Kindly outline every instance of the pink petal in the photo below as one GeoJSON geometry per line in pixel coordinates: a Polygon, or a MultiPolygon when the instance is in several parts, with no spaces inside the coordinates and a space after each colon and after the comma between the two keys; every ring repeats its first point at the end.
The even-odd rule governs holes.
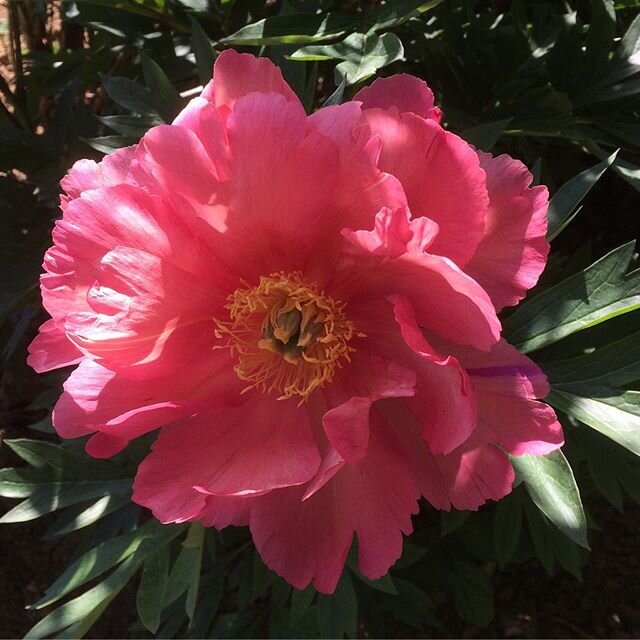
{"type": "Polygon", "coordinates": [[[205,499],[205,504],[199,516],[205,526],[210,527],[214,527],[219,530],[226,528],[228,526],[246,526],[249,524],[251,508],[254,502],[253,498],[249,497],[219,496],[207,495],[205,499]]]}
{"type": "Polygon", "coordinates": [[[489,202],[484,171],[480,167],[479,159],[473,148],[460,138],[444,130],[433,121],[423,119],[411,113],[398,114],[377,109],[363,111],[363,122],[369,125],[372,133],[381,137],[383,145],[379,165],[383,171],[393,174],[402,184],[407,196],[410,209],[415,217],[425,216],[438,223],[439,233],[431,248],[431,252],[448,257],[462,267],[474,254],[483,235],[489,202]]]}
{"type": "Polygon", "coordinates": [[[76,162],[68,173],[61,181],[61,186],[67,195],[63,198],[63,202],[79,197],[83,192],[88,190],[122,184],[126,182],[131,163],[135,155],[136,145],[119,149],[106,156],[98,163],[91,160],[83,159],[76,162]]]}
{"type": "Polygon", "coordinates": [[[535,456],[546,455],[564,444],[563,431],[552,408],[536,399],[543,397],[548,393],[548,385],[544,374],[535,363],[503,340],[487,354],[462,355],[478,397],[478,431],[488,442],[494,442],[513,455],[531,454],[535,456]]]}
{"type": "Polygon", "coordinates": [[[383,576],[402,553],[402,535],[412,532],[411,514],[417,513],[418,490],[393,433],[378,421],[372,431],[368,455],[355,465],[342,467],[328,483],[306,500],[302,501],[303,489],[286,489],[275,491],[256,499],[251,512],[250,526],[256,546],[266,564],[296,587],[302,589],[312,582],[316,589],[324,593],[333,593],[339,579],[355,531],[358,537],[359,566],[362,573],[372,580],[383,576]]]}
{"type": "Polygon", "coordinates": [[[440,110],[434,107],[434,94],[425,82],[409,74],[399,74],[385,78],[378,78],[370,85],[360,90],[354,97],[354,101],[362,101],[362,109],[381,109],[388,110],[396,108],[400,113],[413,113],[423,118],[430,118],[440,123],[440,110]]]}
{"type": "Polygon", "coordinates": [[[134,486],[134,501],[152,509],[155,516],[164,522],[181,520],[185,515],[179,510],[175,510],[173,505],[196,504],[189,494],[211,495],[246,495],[262,493],[276,488],[301,484],[312,478],[320,464],[320,458],[312,435],[306,410],[298,407],[294,401],[280,401],[254,392],[245,404],[235,408],[223,408],[195,416],[187,423],[163,429],[150,454],[140,465],[134,486]]]}
{"type": "Polygon", "coordinates": [[[36,372],[41,373],[54,369],[78,364],[83,356],[76,346],[71,343],[63,332],[57,328],[54,320],[48,320],[41,325],[38,334],[29,346],[29,356],[26,361],[36,372]]]}
{"type": "Polygon", "coordinates": [[[120,247],[106,254],[100,263],[96,283],[86,292],[91,311],[71,313],[67,316],[65,327],[68,336],[83,352],[120,366],[158,359],[173,331],[181,327],[190,334],[198,330],[196,324],[210,321],[212,313],[222,305],[224,300],[195,280],[192,276],[157,257],[136,249],[120,247]]]}
{"type": "Polygon", "coordinates": [[[331,387],[326,390],[325,395],[332,405],[342,402],[323,415],[322,422],[329,441],[338,454],[349,464],[353,464],[366,455],[369,436],[370,410],[373,403],[384,398],[413,396],[416,377],[412,370],[379,356],[374,356],[363,350],[358,350],[353,356],[350,364],[343,374],[339,374],[331,387]]]}
{"type": "Polygon", "coordinates": [[[534,286],[545,266],[549,248],[546,238],[547,225],[548,191],[544,186],[530,188],[532,177],[524,165],[506,155],[493,158],[490,154],[480,153],[481,167],[486,171],[490,203],[485,232],[476,252],[465,270],[487,290],[497,309],[514,305],[525,296],[527,290],[534,286]]]}
{"type": "Polygon", "coordinates": [[[242,54],[230,49],[224,51],[218,56],[214,65],[213,82],[208,84],[202,93],[202,97],[212,102],[225,113],[233,109],[237,100],[253,92],[268,93],[277,93],[281,95],[288,101],[299,102],[298,98],[285,81],[280,70],[269,59],[258,57],[248,54],[242,54]]]}
{"type": "MultiPolygon", "coordinates": [[[[379,299],[403,293],[411,302],[420,325],[449,340],[487,350],[499,339],[500,325],[489,297],[479,285],[460,270],[456,265],[446,258],[428,254],[412,246],[410,250],[398,256],[399,239],[393,240],[390,233],[382,237],[376,230],[368,232],[346,230],[342,233],[356,249],[351,256],[345,256],[342,269],[336,274],[336,281],[333,287],[340,299],[349,300],[362,296],[375,296],[379,299]]],[[[405,217],[406,213],[399,208],[393,215],[405,217]]],[[[396,224],[387,229],[399,228],[396,224]]]]}
{"type": "Polygon", "coordinates": [[[515,474],[507,456],[493,446],[485,443],[474,435],[456,450],[446,455],[430,455],[422,467],[422,494],[434,507],[448,511],[452,506],[459,510],[476,510],[488,500],[499,500],[511,492],[515,474]]]}
{"type": "Polygon", "coordinates": [[[406,342],[416,355],[415,368],[417,375],[417,383],[415,397],[406,399],[406,403],[419,420],[423,429],[423,436],[431,453],[447,454],[454,450],[470,436],[476,426],[477,412],[475,392],[469,378],[457,359],[451,356],[444,358],[427,342],[417,325],[412,307],[406,298],[399,297],[395,301],[394,309],[396,318],[406,342]]]}

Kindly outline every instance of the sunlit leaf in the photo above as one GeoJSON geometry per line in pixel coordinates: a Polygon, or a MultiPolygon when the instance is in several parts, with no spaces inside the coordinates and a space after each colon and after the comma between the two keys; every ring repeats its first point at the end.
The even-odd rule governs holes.
{"type": "Polygon", "coordinates": [[[512,456],[511,461],[517,473],[523,480],[530,496],[539,509],[568,537],[579,545],[588,548],[587,529],[587,523],[578,488],[571,468],[561,451],[557,450],[549,455],[536,457],[528,455],[512,456]]]}
{"type": "Polygon", "coordinates": [[[512,315],[507,318],[503,325],[505,337],[521,351],[526,353],[558,341],[577,331],[590,327],[640,307],[640,269],[626,274],[634,254],[634,242],[620,246],[583,271],[574,275],[521,304],[512,315]]]}

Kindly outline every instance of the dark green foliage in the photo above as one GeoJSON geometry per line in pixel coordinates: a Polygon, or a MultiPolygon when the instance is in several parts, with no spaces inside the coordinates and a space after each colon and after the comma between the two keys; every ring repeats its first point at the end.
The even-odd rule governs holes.
{"type": "Polygon", "coordinates": [[[13,85],[0,79],[0,113],[0,393],[2,422],[17,436],[30,426],[35,437],[3,440],[15,466],[0,470],[0,496],[21,501],[0,518],[3,523],[27,521],[49,514],[49,540],[75,532],[80,541],[70,565],[31,608],[49,611],[27,637],[82,637],[123,589],[133,589],[138,621],[130,628],[130,637],[249,638],[380,637],[449,632],[441,609],[454,611],[464,623],[483,628],[494,614],[492,571],[535,558],[551,573],[563,569],[580,579],[592,523],[581,501],[598,492],[621,511],[629,498],[640,502],[640,281],[633,235],[640,184],[640,20],[637,2],[604,0],[481,2],[469,0],[408,0],[350,3],[328,0],[63,0],[59,40],[36,29],[47,20],[41,1],[20,1],[26,43],[13,85]],[[444,124],[480,149],[521,158],[552,191],[548,235],[553,251],[543,281],[517,309],[503,312],[504,337],[543,366],[553,387],[547,399],[558,411],[567,437],[567,448],[544,458],[512,458],[518,477],[512,495],[477,512],[438,513],[425,504],[391,574],[372,582],[361,575],[353,549],[335,595],[295,590],[263,565],[244,529],[206,530],[199,524],[162,526],[130,503],[132,478],[153,437],[142,438],[111,461],[88,460],[80,443],[57,440],[49,416],[64,377],[54,373],[38,379],[24,365],[25,347],[43,317],[37,292],[37,276],[58,209],[59,180],[76,159],[93,158],[137,142],[150,127],[170,121],[209,78],[216,55],[230,45],[272,58],[310,111],[347,100],[375,74],[412,73],[427,79],[444,111],[444,124]]]}

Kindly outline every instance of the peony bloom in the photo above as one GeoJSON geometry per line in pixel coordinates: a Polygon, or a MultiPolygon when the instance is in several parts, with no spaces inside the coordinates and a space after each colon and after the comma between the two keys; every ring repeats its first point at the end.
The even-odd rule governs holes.
{"type": "Polygon", "coordinates": [[[132,497],[164,523],[200,520],[207,526],[248,525],[264,562],[299,589],[310,583],[327,594],[335,589],[355,532],[362,574],[379,579],[398,558],[422,496],[438,509],[473,509],[509,494],[515,474],[505,453],[542,455],[560,447],[564,437],[552,409],[537,400],[547,393],[546,377],[533,362],[502,340],[496,311],[521,299],[546,265],[546,188],[530,188],[531,176],[519,161],[480,153],[440,126],[440,114],[425,83],[406,74],[378,80],[349,102],[308,115],[270,61],[226,50],[216,61],[214,79],[171,124],[152,128],[137,145],[118,151],[99,162],[79,161],[63,181],[62,219],[56,224],[41,283],[44,305],[51,315],[30,347],[30,364],[38,371],[77,364],[53,413],[54,425],[63,438],[88,436],[87,452],[96,457],[112,456],[141,434],[161,429],[151,452],[139,467],[132,497]]]}

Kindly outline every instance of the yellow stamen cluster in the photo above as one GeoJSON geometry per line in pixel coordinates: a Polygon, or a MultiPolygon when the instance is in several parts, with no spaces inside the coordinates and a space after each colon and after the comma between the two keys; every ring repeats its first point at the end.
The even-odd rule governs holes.
{"type": "Polygon", "coordinates": [[[347,343],[357,334],[353,324],[344,315],[345,305],[318,291],[316,285],[304,283],[301,272],[287,273],[281,272],[261,277],[257,286],[237,289],[228,299],[229,321],[216,320],[216,337],[227,341],[219,347],[229,348],[238,357],[235,371],[240,379],[250,383],[245,391],[255,388],[267,393],[276,392],[282,400],[300,395],[302,403],[315,390],[332,381],[336,371],[355,349],[347,343]]]}

